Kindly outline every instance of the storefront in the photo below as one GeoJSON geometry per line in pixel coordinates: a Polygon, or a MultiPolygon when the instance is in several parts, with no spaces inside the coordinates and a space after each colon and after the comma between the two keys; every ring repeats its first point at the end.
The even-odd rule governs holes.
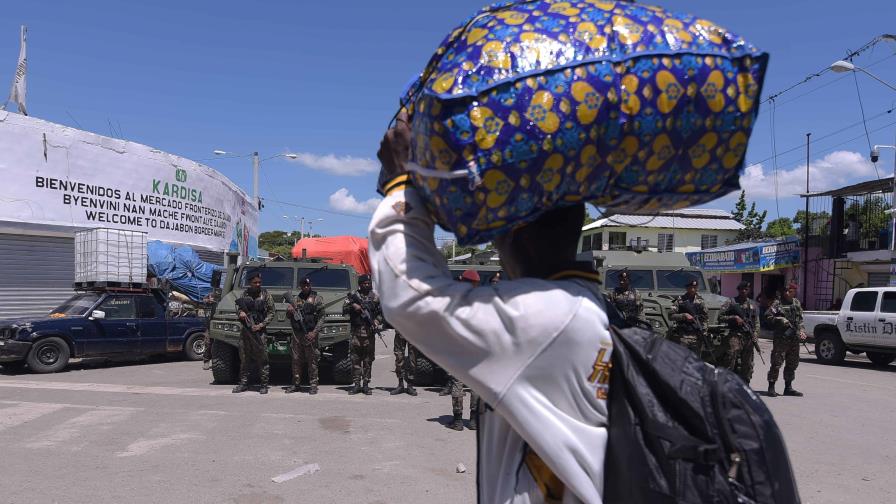
{"type": "Polygon", "coordinates": [[[748,281],[752,283],[755,297],[762,295],[769,297],[780,291],[788,282],[798,280],[801,251],[796,237],[782,241],[768,241],[743,243],[685,254],[692,265],[701,269],[706,277],[716,277],[720,280],[721,294],[727,296],[737,296],[737,284],[743,281],[748,281]]]}

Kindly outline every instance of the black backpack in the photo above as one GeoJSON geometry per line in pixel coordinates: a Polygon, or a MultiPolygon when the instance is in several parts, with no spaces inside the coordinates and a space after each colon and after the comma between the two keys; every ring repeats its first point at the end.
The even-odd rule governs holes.
{"type": "MultiPolygon", "coordinates": [[[[756,394],[735,373],[705,364],[686,348],[641,329],[611,327],[613,350],[608,402],[609,422],[604,485],[604,503],[771,503],[794,504],[800,501],[784,440],[770,412],[756,394]]],[[[611,322],[622,322],[611,314],[611,322]]]]}

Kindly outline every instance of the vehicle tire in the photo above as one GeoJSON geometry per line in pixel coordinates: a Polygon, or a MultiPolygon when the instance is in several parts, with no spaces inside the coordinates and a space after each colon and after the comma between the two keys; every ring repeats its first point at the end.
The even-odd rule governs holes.
{"type": "Polygon", "coordinates": [[[214,382],[221,384],[232,384],[237,382],[240,365],[237,349],[229,344],[213,340],[211,350],[212,360],[211,365],[214,382]]]}
{"type": "Polygon", "coordinates": [[[817,337],[815,345],[815,354],[817,359],[821,362],[827,364],[841,364],[845,358],[846,353],[846,349],[845,345],[838,334],[826,330],[817,337]]]}
{"type": "Polygon", "coordinates": [[[70,356],[70,350],[67,343],[59,337],[50,337],[36,341],[33,345],[26,359],[29,368],[36,373],[51,373],[60,371],[67,366],[70,356]]]}
{"type": "Polygon", "coordinates": [[[874,365],[883,367],[887,366],[895,360],[896,360],[896,354],[892,354],[877,352],[865,352],[868,358],[874,365]]]}
{"type": "Polygon", "coordinates": [[[428,386],[435,385],[437,377],[437,368],[435,364],[425,356],[418,355],[416,361],[416,367],[414,379],[414,385],[419,386],[428,386]]]}
{"type": "Polygon", "coordinates": [[[341,385],[352,384],[352,364],[350,355],[345,355],[334,364],[332,371],[332,379],[334,384],[341,385]]]}
{"type": "Polygon", "coordinates": [[[205,351],[205,333],[199,332],[191,335],[187,340],[184,346],[184,353],[187,359],[193,361],[203,360],[203,355],[205,351]]]}

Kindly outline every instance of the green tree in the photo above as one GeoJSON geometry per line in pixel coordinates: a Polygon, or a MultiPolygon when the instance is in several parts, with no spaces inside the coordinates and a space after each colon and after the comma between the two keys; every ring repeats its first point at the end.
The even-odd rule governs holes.
{"type": "MultiPolygon", "coordinates": [[[[830,223],[831,215],[825,211],[820,212],[809,212],[808,222],[809,226],[809,236],[817,236],[826,237],[830,235],[830,223]]],[[[792,223],[797,226],[796,231],[798,235],[801,239],[805,239],[805,227],[807,220],[806,213],[803,209],[796,212],[792,223]]]]}
{"type": "Polygon", "coordinates": [[[882,230],[888,228],[890,219],[889,215],[885,213],[889,208],[887,203],[881,196],[873,196],[860,201],[854,201],[845,211],[846,222],[853,221],[859,224],[860,239],[874,239],[878,238],[882,230]]]}
{"type": "Polygon", "coordinates": [[[755,202],[751,203],[749,210],[747,210],[745,191],[742,190],[735,206],[735,210],[731,212],[733,218],[745,227],[738,232],[737,241],[740,242],[758,240],[763,238],[763,225],[767,216],[767,211],[757,212],[755,202]]]}
{"type": "Polygon", "coordinates": [[[790,218],[782,217],[781,218],[775,219],[769,222],[765,233],[767,237],[773,238],[777,238],[795,235],[796,231],[793,226],[793,222],[790,218]]]}

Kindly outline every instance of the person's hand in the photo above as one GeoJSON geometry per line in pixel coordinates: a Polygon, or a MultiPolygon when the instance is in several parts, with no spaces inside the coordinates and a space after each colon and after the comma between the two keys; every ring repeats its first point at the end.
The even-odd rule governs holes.
{"type": "Polygon", "coordinates": [[[403,109],[397,116],[395,126],[387,131],[382,140],[377,155],[382,165],[378,181],[378,188],[382,189],[386,183],[398,176],[407,172],[406,164],[410,156],[411,132],[408,122],[408,116],[407,111],[403,109]]]}
{"type": "Polygon", "coordinates": [[[288,305],[287,310],[287,312],[291,315],[296,311],[292,305],[288,305]]]}
{"type": "Polygon", "coordinates": [[[307,333],[306,334],[305,336],[307,341],[310,343],[314,341],[317,338],[318,334],[316,331],[311,331],[307,333]]]}
{"type": "Polygon", "coordinates": [[[252,329],[253,332],[257,332],[261,330],[262,330],[263,326],[260,324],[254,324],[251,329],[252,329]]]}
{"type": "Polygon", "coordinates": [[[239,314],[239,319],[245,321],[247,320],[247,316],[246,312],[242,311],[240,311],[239,314]]]}
{"type": "Polygon", "coordinates": [[[690,314],[686,314],[688,313],[684,314],[686,318],[686,320],[690,321],[694,320],[694,317],[690,314]]]}
{"type": "Polygon", "coordinates": [[[736,315],[735,314],[734,319],[735,321],[738,326],[743,326],[744,324],[744,323],[743,319],[736,315]]]}
{"type": "Polygon", "coordinates": [[[351,305],[353,310],[357,312],[361,312],[363,310],[361,306],[362,305],[356,304],[358,303],[354,303],[351,305]]]}
{"type": "Polygon", "coordinates": [[[806,335],[805,331],[800,331],[799,336],[800,341],[806,341],[807,339],[807,333],[806,335]]]}

